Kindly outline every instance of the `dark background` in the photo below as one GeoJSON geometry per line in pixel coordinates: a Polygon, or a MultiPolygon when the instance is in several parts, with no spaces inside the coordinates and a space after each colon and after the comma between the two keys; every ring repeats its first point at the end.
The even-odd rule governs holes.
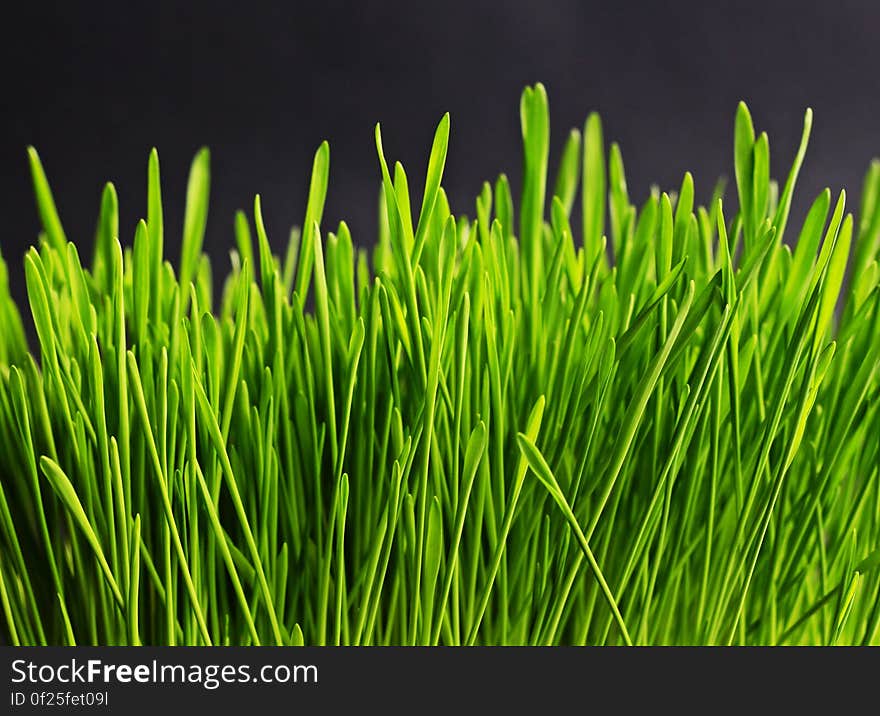
{"type": "Polygon", "coordinates": [[[523,85],[540,80],[549,88],[553,166],[567,131],[594,109],[601,111],[607,139],[621,142],[632,196],[644,198],[652,182],[673,189],[689,168],[705,201],[718,175],[732,175],[732,126],[736,101],[745,98],[758,128],[770,132],[773,174],[784,179],[799,138],[804,107],[815,108],[814,130],[794,209],[796,223],[821,187],[848,188],[854,209],[866,164],[880,151],[880,5],[863,1],[715,3],[557,2],[344,2],[315,0],[307,3],[216,2],[86,3],[29,2],[13,10],[7,5],[0,20],[0,245],[11,270],[14,296],[24,302],[22,255],[39,230],[24,150],[29,143],[39,148],[68,235],[89,256],[102,183],[112,179],[120,195],[122,242],[130,244],[136,220],[145,213],[146,158],[151,145],[159,147],[166,209],[166,250],[176,262],[188,166],[196,149],[206,143],[212,150],[212,200],[206,247],[221,267],[226,267],[234,209],[251,206],[254,193],[261,193],[272,245],[280,253],[289,227],[303,218],[312,154],[322,138],[331,141],[331,174],[325,228],[345,217],[358,244],[373,244],[379,175],[372,134],[375,121],[382,121],[386,154],[407,166],[413,193],[419,192],[434,128],[444,110],[452,113],[452,136],[444,183],[455,211],[473,215],[473,200],[483,180],[505,170],[517,186],[521,160],[517,102],[523,85]]]}

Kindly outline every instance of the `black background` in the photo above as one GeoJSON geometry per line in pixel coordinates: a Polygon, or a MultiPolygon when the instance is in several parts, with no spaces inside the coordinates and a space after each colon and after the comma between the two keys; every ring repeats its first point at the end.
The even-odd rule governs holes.
{"type": "Polygon", "coordinates": [[[505,170],[517,186],[521,160],[517,102],[523,85],[541,80],[548,87],[552,119],[551,148],[557,158],[567,130],[596,108],[602,115],[607,139],[621,142],[632,196],[643,199],[652,183],[674,189],[687,168],[695,174],[699,198],[706,199],[718,175],[732,174],[732,126],[736,101],[746,98],[758,128],[770,132],[773,175],[784,178],[799,138],[804,107],[815,108],[814,131],[794,209],[796,223],[821,187],[848,188],[853,208],[868,161],[880,152],[880,6],[873,2],[841,0],[818,2],[513,2],[344,2],[317,0],[310,2],[30,2],[5,6],[0,23],[0,244],[12,272],[13,295],[24,301],[21,258],[38,230],[24,148],[31,143],[39,149],[68,235],[89,256],[102,183],[114,180],[120,196],[122,242],[130,243],[136,221],[145,211],[146,158],[151,145],[160,149],[166,214],[166,250],[176,262],[188,165],[194,152],[204,143],[212,149],[212,200],[206,247],[220,267],[226,268],[234,209],[251,206],[254,193],[261,193],[272,245],[280,252],[289,226],[302,220],[313,151],[323,138],[331,143],[331,174],[325,228],[346,218],[359,245],[373,244],[379,178],[372,133],[375,121],[382,121],[386,154],[407,166],[413,192],[419,192],[434,127],[445,110],[452,113],[452,138],[444,183],[456,212],[473,214],[473,199],[483,181],[505,170]]]}

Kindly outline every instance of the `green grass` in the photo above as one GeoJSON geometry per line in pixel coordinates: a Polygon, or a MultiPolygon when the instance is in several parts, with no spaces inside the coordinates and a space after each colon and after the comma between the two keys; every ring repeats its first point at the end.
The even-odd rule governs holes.
{"type": "Polygon", "coordinates": [[[211,266],[202,251],[209,195],[209,154],[202,150],[192,163],[178,269],[166,260],[158,157],[149,157],[147,217],[123,249],[115,190],[106,185],[90,266],[67,239],[36,152],[30,156],[43,234],[25,258],[27,289],[40,352],[32,356],[0,262],[0,638],[15,644],[874,644],[880,642],[880,384],[880,162],[870,165],[856,219],[828,189],[818,196],[799,230],[788,226],[789,210],[812,123],[807,111],[801,146],[782,185],[771,180],[767,136],[756,133],[745,104],[737,109],[734,137],[735,196],[723,203],[719,184],[708,207],[696,207],[689,173],[675,192],[654,191],[638,206],[629,198],[619,147],[606,148],[598,115],[567,136],[555,176],[548,174],[550,136],[546,93],[539,84],[522,94],[523,188],[516,208],[505,176],[483,186],[472,218],[452,214],[441,185],[451,122],[444,116],[435,133],[421,198],[412,198],[402,165],[388,166],[376,127],[382,186],[379,241],[372,253],[356,247],[345,223],[330,234],[321,223],[328,182],[328,144],[316,153],[302,232],[293,232],[282,256],[273,255],[257,196],[252,213],[235,216],[236,250],[223,285],[213,286],[211,266]]]}

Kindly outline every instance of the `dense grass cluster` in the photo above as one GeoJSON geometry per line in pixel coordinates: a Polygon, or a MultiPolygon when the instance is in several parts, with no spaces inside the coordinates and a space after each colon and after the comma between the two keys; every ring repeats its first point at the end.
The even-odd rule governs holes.
{"type": "Polygon", "coordinates": [[[158,155],[149,158],[147,218],[137,225],[132,248],[122,248],[115,189],[106,185],[90,268],[66,238],[36,152],[30,154],[43,235],[25,258],[27,288],[40,354],[33,358],[0,262],[0,638],[16,644],[684,644],[877,643],[880,638],[880,419],[878,415],[880,164],[870,166],[857,221],[827,189],[815,200],[797,236],[786,225],[811,126],[808,110],[800,147],[782,189],[771,181],[767,135],[756,135],[746,106],[737,108],[734,144],[736,195],[722,210],[720,187],[707,208],[696,207],[690,174],[675,193],[654,192],[638,207],[628,196],[620,150],[612,143],[607,158],[600,120],[594,115],[566,140],[552,187],[548,186],[549,123],[546,93],[539,84],[521,96],[525,172],[518,209],[504,175],[482,189],[473,219],[451,213],[441,182],[449,136],[448,116],[437,127],[417,216],[402,166],[388,167],[376,127],[382,183],[379,244],[371,254],[356,248],[346,224],[329,234],[320,228],[330,163],[326,142],[316,152],[303,232],[294,232],[282,257],[273,256],[257,196],[252,216],[237,214],[231,272],[215,294],[209,261],[202,253],[208,203],[209,155],[201,151],[192,165],[178,269],[165,260],[158,155]]]}

